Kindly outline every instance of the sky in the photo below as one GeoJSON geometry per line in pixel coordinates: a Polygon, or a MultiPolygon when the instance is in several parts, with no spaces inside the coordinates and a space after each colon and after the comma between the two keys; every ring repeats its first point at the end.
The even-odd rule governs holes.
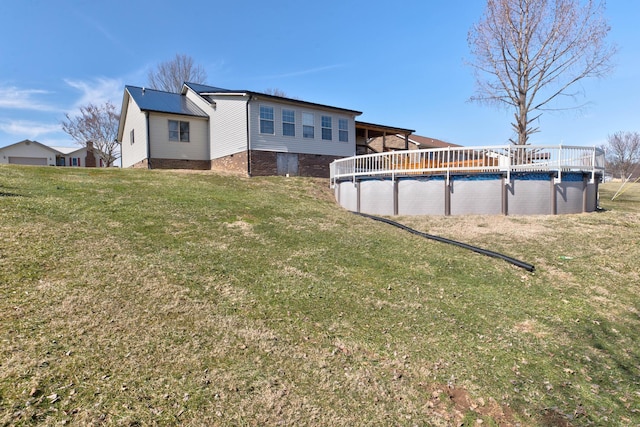
{"type": "MultiPolygon", "coordinates": [[[[66,114],[76,115],[80,106],[111,101],[120,109],[125,85],[148,86],[148,73],[160,63],[185,53],[206,70],[208,84],[218,87],[256,91],[278,89],[296,99],[364,112],[356,120],[414,130],[416,134],[467,146],[506,144],[514,135],[510,125],[514,112],[469,102],[476,89],[467,37],[469,29],[481,18],[486,2],[482,0],[326,0],[322,2],[293,0],[205,0],[201,1],[135,0],[0,0],[0,121],[0,148],[28,138],[52,146],[74,146],[72,138],[60,129],[66,114]]],[[[583,80],[576,88],[583,94],[567,105],[581,108],[544,113],[536,124],[542,131],[531,136],[530,143],[544,145],[603,145],[609,135],[619,131],[640,131],[640,0],[609,0],[606,13],[611,29],[609,40],[619,48],[614,60],[616,70],[605,79],[583,80]]]]}

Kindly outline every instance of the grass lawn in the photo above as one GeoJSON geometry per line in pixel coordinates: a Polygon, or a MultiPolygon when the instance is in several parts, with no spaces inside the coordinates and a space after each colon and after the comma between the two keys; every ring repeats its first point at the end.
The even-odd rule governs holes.
{"type": "Polygon", "coordinates": [[[520,425],[525,426],[640,425],[640,183],[611,202],[619,184],[600,185],[602,213],[555,216],[398,217],[398,221],[416,229],[504,253],[535,265],[534,274],[493,258],[418,237],[394,227],[351,214],[336,205],[326,180],[276,177],[251,179],[206,173],[135,170],[104,170],[0,166],[0,425],[327,425],[336,426],[381,425],[520,425]]]}

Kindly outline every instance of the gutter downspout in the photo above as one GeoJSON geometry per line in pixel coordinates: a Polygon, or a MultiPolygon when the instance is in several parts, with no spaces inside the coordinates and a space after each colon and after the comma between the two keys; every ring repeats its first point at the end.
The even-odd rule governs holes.
{"type": "Polygon", "coordinates": [[[254,95],[249,94],[246,104],[246,121],[247,131],[246,129],[247,137],[247,172],[249,177],[251,177],[251,159],[250,128],[249,105],[254,95]]]}
{"type": "Polygon", "coordinates": [[[151,149],[150,137],[149,120],[149,112],[147,111],[145,112],[146,124],[146,133],[147,147],[147,151],[148,169],[152,169],[151,164],[151,149]]]}

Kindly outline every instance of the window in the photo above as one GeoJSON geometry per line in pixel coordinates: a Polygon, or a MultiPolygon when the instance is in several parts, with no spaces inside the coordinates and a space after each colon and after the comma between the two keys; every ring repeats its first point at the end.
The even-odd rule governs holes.
{"type": "Polygon", "coordinates": [[[135,142],[135,139],[134,130],[133,128],[130,132],[130,143],[132,146],[135,142]]]}
{"type": "Polygon", "coordinates": [[[322,132],[322,139],[325,140],[332,140],[332,118],[329,116],[322,116],[321,118],[322,132]]]}
{"type": "Polygon", "coordinates": [[[303,129],[303,137],[306,138],[314,138],[314,115],[311,113],[303,113],[302,115],[303,129]]]}
{"type": "Polygon", "coordinates": [[[273,107],[260,105],[260,133],[267,134],[274,134],[274,112],[273,107]]]}
{"type": "Polygon", "coordinates": [[[189,129],[189,122],[169,120],[169,140],[171,141],[190,142],[189,129]]]}
{"type": "Polygon", "coordinates": [[[285,136],[295,136],[295,112],[292,110],[282,109],[283,135],[285,136]]]}
{"type": "Polygon", "coordinates": [[[339,141],[342,142],[347,142],[349,141],[348,130],[348,120],[346,119],[339,119],[339,141]]]}

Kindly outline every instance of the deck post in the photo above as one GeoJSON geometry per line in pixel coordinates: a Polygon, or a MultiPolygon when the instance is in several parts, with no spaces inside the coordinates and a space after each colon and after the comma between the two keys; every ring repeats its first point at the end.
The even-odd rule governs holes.
{"type": "Polygon", "coordinates": [[[444,215],[446,216],[450,216],[451,214],[451,184],[448,178],[445,182],[444,187],[445,192],[444,205],[444,215]]]}
{"type": "Polygon", "coordinates": [[[502,192],[502,214],[506,216],[508,215],[508,192],[509,194],[508,186],[509,184],[504,175],[503,174],[502,181],[503,179],[502,192]]]}
{"type": "Polygon", "coordinates": [[[397,180],[394,175],[393,180],[393,209],[394,215],[398,215],[399,210],[398,193],[398,180],[397,180]]]}
{"type": "Polygon", "coordinates": [[[550,178],[551,190],[551,196],[550,200],[551,204],[551,214],[556,216],[557,212],[557,187],[556,178],[554,177],[553,176],[551,180],[550,178]]]}
{"type": "Polygon", "coordinates": [[[589,180],[588,175],[583,175],[583,204],[582,211],[583,213],[587,212],[588,208],[588,184],[589,180]]]}

